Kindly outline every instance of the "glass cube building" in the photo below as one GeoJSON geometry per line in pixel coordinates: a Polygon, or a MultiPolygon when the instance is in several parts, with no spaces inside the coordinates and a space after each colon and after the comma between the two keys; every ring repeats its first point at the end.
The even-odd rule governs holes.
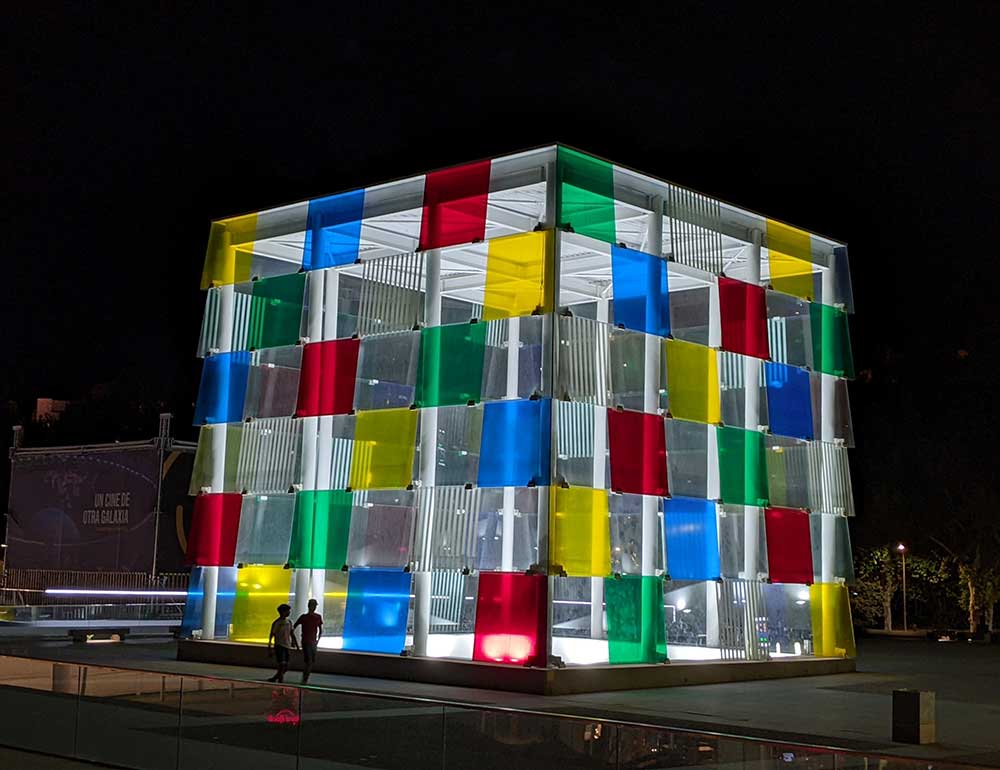
{"type": "Polygon", "coordinates": [[[264,643],[278,603],[289,602],[295,616],[315,597],[326,620],[322,646],[350,651],[392,653],[541,667],[855,655],[847,587],[854,579],[846,518],[854,514],[847,453],[853,439],[846,381],[853,375],[848,326],[852,297],[846,245],[565,147],[550,146],[212,223],[202,282],[206,300],[199,352],[204,362],[196,413],[200,435],[191,492],[198,496],[186,553],[193,568],[183,633],[198,638],[264,643]]]}

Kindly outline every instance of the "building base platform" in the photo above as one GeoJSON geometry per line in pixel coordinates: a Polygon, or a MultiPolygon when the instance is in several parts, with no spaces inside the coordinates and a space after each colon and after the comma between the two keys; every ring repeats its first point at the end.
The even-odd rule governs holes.
{"type": "MultiPolygon", "coordinates": [[[[850,673],[856,670],[855,659],[835,658],[783,658],[764,662],[742,661],[682,662],[657,665],[595,665],[548,669],[523,667],[438,658],[425,658],[319,649],[313,672],[508,691],[541,695],[565,695],[581,693],[751,681],[850,673]]],[[[229,641],[178,640],[177,659],[184,661],[258,667],[272,665],[263,646],[229,641]]],[[[293,670],[301,668],[301,656],[293,655],[293,670]]]]}

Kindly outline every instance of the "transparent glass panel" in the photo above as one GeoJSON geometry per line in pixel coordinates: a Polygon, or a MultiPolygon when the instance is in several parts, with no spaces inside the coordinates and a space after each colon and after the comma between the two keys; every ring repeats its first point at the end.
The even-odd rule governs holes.
{"type": "Polygon", "coordinates": [[[667,377],[666,360],[661,351],[662,344],[658,338],[639,333],[612,329],[609,342],[610,362],[610,390],[609,405],[630,410],[651,412],[667,410],[667,377]],[[646,398],[646,365],[651,362],[656,370],[650,384],[656,390],[646,398]]]}
{"type": "Polygon", "coordinates": [[[607,491],[602,489],[552,487],[552,499],[550,506],[549,532],[552,564],[561,567],[566,576],[588,576],[603,577],[610,574],[609,507],[607,491]]]}
{"type": "Polygon", "coordinates": [[[258,564],[283,566],[288,562],[289,546],[296,495],[292,494],[273,494],[271,495],[246,495],[243,499],[235,557],[238,564],[258,564]]]}
{"type": "Polygon", "coordinates": [[[74,756],[75,730],[81,669],[75,665],[20,658],[0,657],[0,712],[5,716],[0,722],[0,740],[7,746],[68,756],[74,756]]]}
{"type": "Polygon", "coordinates": [[[257,419],[245,425],[241,442],[236,484],[241,491],[252,493],[278,493],[290,491],[292,485],[301,483],[302,469],[301,465],[302,421],[288,417],[257,419]]]}
{"type": "Polygon", "coordinates": [[[682,289],[677,287],[680,282],[673,279],[675,274],[671,273],[670,280],[671,290],[669,295],[671,315],[671,334],[676,339],[707,346],[711,343],[711,307],[713,295],[716,290],[712,284],[694,284],[682,289]]]}
{"type": "Polygon", "coordinates": [[[357,327],[358,334],[363,338],[371,335],[416,329],[424,320],[424,298],[421,290],[424,276],[423,252],[413,253],[400,253],[364,261],[362,265],[362,278],[357,327]]]}
{"type": "Polygon", "coordinates": [[[238,570],[231,630],[229,636],[230,640],[263,644],[267,643],[272,622],[277,618],[277,606],[283,603],[294,604],[291,600],[291,591],[293,571],[279,566],[250,566],[238,570]]]}
{"type": "Polygon", "coordinates": [[[443,707],[435,704],[404,701],[312,689],[302,689],[300,756],[299,770],[340,770],[346,767],[365,767],[389,770],[438,770],[442,767],[444,748],[441,738],[443,727],[443,707]]]}
{"type": "MultiPolygon", "coordinates": [[[[483,432],[484,409],[482,404],[474,406],[453,406],[436,408],[436,431],[437,439],[435,447],[421,447],[421,451],[428,449],[436,452],[435,473],[433,481],[434,486],[459,486],[476,483],[480,461],[480,450],[483,432]]],[[[421,419],[429,419],[428,410],[423,410],[421,419]]],[[[420,479],[424,484],[431,483],[430,479],[420,479]]]]}
{"type": "Polygon", "coordinates": [[[776,506],[791,508],[809,508],[813,500],[810,479],[810,455],[809,442],[775,435],[769,435],[765,438],[768,479],[768,492],[770,503],[776,506]]]}
{"type": "Polygon", "coordinates": [[[812,549],[813,583],[822,583],[845,582],[849,585],[854,585],[855,577],[847,517],[832,514],[812,513],[810,517],[810,537],[812,549]]]}
{"type": "Polygon", "coordinates": [[[413,541],[416,512],[416,493],[411,491],[373,490],[355,493],[348,544],[348,564],[352,567],[402,568],[408,564],[413,541]]]}
{"type": "Polygon", "coordinates": [[[474,653],[474,635],[479,579],[478,575],[464,574],[459,569],[434,570],[431,576],[431,615],[427,654],[431,657],[471,660],[474,653]]]}
{"type": "Polygon", "coordinates": [[[422,571],[437,570],[460,570],[474,567],[476,562],[476,547],[478,543],[478,526],[479,498],[484,490],[464,488],[460,486],[423,488],[419,490],[418,501],[422,515],[431,525],[420,529],[419,535],[429,538],[429,542],[420,541],[415,549],[415,568],[422,571]],[[421,558],[424,553],[429,554],[429,559],[425,564],[421,558]]]}
{"type": "Polygon", "coordinates": [[[848,447],[854,447],[855,443],[847,380],[818,372],[811,372],[810,379],[813,425],[813,436],[829,442],[841,441],[848,447]],[[824,397],[824,387],[831,391],[826,400],[824,397]],[[824,429],[825,424],[829,426],[831,433],[824,429]]]}
{"type": "Polygon", "coordinates": [[[780,292],[769,291],[766,296],[768,319],[769,348],[772,360],[782,363],[805,368],[812,368],[813,358],[813,344],[809,302],[780,292]]]}
{"type": "Polygon", "coordinates": [[[755,430],[767,426],[769,417],[769,406],[765,375],[766,363],[752,357],[729,352],[719,352],[721,418],[723,423],[727,425],[755,430]],[[748,394],[747,381],[757,383],[748,394]]]}
{"type": "Polygon", "coordinates": [[[246,398],[244,408],[244,418],[258,418],[291,416],[295,414],[299,387],[299,382],[303,347],[295,345],[288,347],[269,348],[252,353],[246,398]]]}
{"type": "Polygon", "coordinates": [[[517,571],[527,570],[531,565],[539,563],[538,544],[538,500],[540,494],[548,494],[548,487],[529,488],[480,489],[478,499],[477,544],[477,559],[476,568],[482,571],[506,569],[517,571]],[[504,565],[503,558],[504,532],[509,521],[511,561],[509,565],[504,565]],[[510,498],[509,511],[506,502],[510,498]]]}
{"type": "Polygon", "coordinates": [[[712,636],[709,635],[708,618],[710,603],[712,612],[716,611],[716,581],[686,581],[670,580],[665,583],[664,603],[667,638],[671,660],[695,660],[718,659],[718,651],[705,649],[719,646],[717,624],[712,636]]]}
{"type": "Polygon", "coordinates": [[[82,759],[144,770],[175,770],[178,759],[178,720],[180,705],[181,677],[137,671],[115,670],[89,666],[85,669],[77,719],[76,756],[82,759]]]}
{"type": "Polygon", "coordinates": [[[641,557],[643,549],[642,524],[643,506],[648,505],[657,517],[655,559],[651,570],[663,570],[662,543],[660,510],[663,498],[634,494],[610,494],[609,499],[611,559],[612,573],[642,575],[641,557]]]}
{"type": "Polygon", "coordinates": [[[412,331],[364,337],[361,342],[354,407],[358,411],[403,407],[408,407],[414,402],[420,333],[412,331]]]}
{"type": "Polygon", "coordinates": [[[299,689],[279,685],[258,685],[252,683],[185,677],[183,683],[182,706],[180,720],[179,770],[226,770],[233,767],[265,767],[277,770],[296,770],[297,761],[299,712],[299,689]]]}
{"type": "Polygon", "coordinates": [[[772,657],[779,657],[785,655],[813,655],[813,634],[810,601],[810,589],[809,585],[784,584],[762,584],[767,612],[767,635],[769,647],[772,657]]]}
{"type": "Polygon", "coordinates": [[[754,581],[766,579],[768,574],[766,532],[763,509],[759,507],[732,505],[724,505],[720,507],[718,520],[720,559],[722,576],[729,579],[741,579],[754,581]]]}
{"type": "Polygon", "coordinates": [[[557,454],[556,479],[572,486],[608,488],[610,474],[607,458],[607,418],[605,409],[587,404],[564,402],[555,402],[556,418],[557,454]]]}
{"type": "Polygon", "coordinates": [[[300,338],[315,342],[325,340],[350,338],[359,334],[359,316],[361,309],[361,297],[363,281],[360,270],[356,268],[347,268],[359,272],[355,275],[344,269],[332,269],[307,272],[307,288],[300,332],[300,338]],[[336,293],[336,314],[334,318],[327,318],[326,296],[336,293]],[[313,303],[320,306],[313,308],[313,303]]]}
{"type": "Polygon", "coordinates": [[[542,316],[527,316],[489,322],[484,355],[484,369],[482,392],[484,400],[497,400],[507,398],[525,399],[542,392],[542,316]],[[513,364],[517,380],[508,379],[508,368],[513,364]],[[515,354],[511,354],[511,340],[514,340],[515,354]]]}
{"type": "MultiPolygon", "coordinates": [[[[560,316],[558,320],[559,332],[559,351],[556,384],[556,395],[562,399],[605,406],[611,386],[609,325],[571,316],[560,316]]],[[[619,386],[625,387],[620,381],[619,386]]]]}
{"type": "Polygon", "coordinates": [[[710,499],[718,497],[718,457],[715,448],[715,427],[702,423],[667,418],[665,424],[669,490],[676,496],[710,499]]]}

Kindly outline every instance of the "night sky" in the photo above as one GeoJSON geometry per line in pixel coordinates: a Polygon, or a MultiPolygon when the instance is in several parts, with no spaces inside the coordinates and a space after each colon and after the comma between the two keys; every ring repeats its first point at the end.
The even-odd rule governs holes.
{"type": "MultiPolygon", "coordinates": [[[[540,5],[513,12],[503,4],[435,4],[329,3],[282,13],[242,4],[226,11],[172,3],[155,15],[142,4],[24,4],[6,9],[2,38],[3,246],[2,318],[4,362],[0,393],[11,422],[23,416],[37,396],[80,399],[102,387],[148,403],[161,402],[189,422],[200,368],[194,353],[204,298],[198,288],[210,220],[557,140],[849,243],[856,305],[852,330],[858,380],[851,388],[858,449],[851,454],[859,516],[853,528],[856,543],[919,537],[925,522],[946,520],[957,506],[994,506],[998,363],[997,272],[1000,105],[996,33],[1000,26],[1000,2],[947,4],[787,4],[779,10],[751,3],[736,11],[719,4],[603,4],[602,12],[545,13],[540,5]]],[[[180,438],[195,438],[194,428],[179,427],[180,438]]]]}

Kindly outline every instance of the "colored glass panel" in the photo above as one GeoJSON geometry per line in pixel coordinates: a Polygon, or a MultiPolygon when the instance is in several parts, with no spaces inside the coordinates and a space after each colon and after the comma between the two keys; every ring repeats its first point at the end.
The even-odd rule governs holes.
{"type": "Polygon", "coordinates": [[[838,308],[814,302],[810,304],[809,310],[812,341],[813,369],[828,374],[850,379],[854,378],[854,370],[847,314],[838,308]]]}
{"type": "MultiPolygon", "coordinates": [[[[218,567],[214,638],[227,639],[233,610],[237,572],[235,567],[218,567]]],[[[191,638],[196,629],[202,629],[202,612],[204,596],[204,567],[192,567],[180,632],[181,638],[191,638]]]]}
{"type": "Polygon", "coordinates": [[[558,217],[557,226],[609,243],[617,243],[614,192],[614,168],[610,163],[564,147],[559,147],[557,152],[558,198],[558,217]]]}
{"type": "Polygon", "coordinates": [[[481,400],[484,356],[488,323],[476,323],[429,327],[420,331],[420,351],[415,402],[418,407],[460,405],[481,400]]]}
{"type": "Polygon", "coordinates": [[[813,648],[814,656],[856,658],[856,650],[848,591],[847,586],[837,583],[812,584],[809,590],[813,648]]]}
{"type": "Polygon", "coordinates": [[[218,285],[239,283],[250,279],[258,215],[254,213],[212,223],[201,281],[201,288],[206,289],[218,285]]]}
{"type": "Polygon", "coordinates": [[[402,570],[388,569],[353,569],[349,572],[348,591],[344,622],[343,641],[343,650],[398,654],[402,652],[405,642],[406,625],[410,598],[411,574],[402,570]]]}
{"type": "Polygon", "coordinates": [[[232,619],[232,629],[229,636],[230,640],[235,641],[263,644],[267,643],[271,625],[278,616],[277,608],[280,604],[289,603],[293,572],[280,566],[254,566],[238,569],[232,619]]]}
{"type": "Polygon", "coordinates": [[[204,491],[217,492],[237,492],[237,474],[242,441],[243,423],[231,424],[207,425],[201,427],[193,465],[188,494],[194,496],[204,491]],[[218,463],[222,464],[221,478],[215,477],[215,468],[218,463]],[[221,488],[215,488],[214,482],[221,482],[221,488]]]}
{"type": "Polygon", "coordinates": [[[235,553],[242,502],[242,495],[234,493],[201,494],[196,497],[190,532],[188,536],[187,563],[200,566],[233,566],[235,562],[235,553]]]}
{"type": "Polygon", "coordinates": [[[721,412],[717,354],[714,349],[678,340],[665,340],[667,366],[668,396],[671,417],[709,423],[718,423],[721,418],[721,412]]]}
{"type": "Polygon", "coordinates": [[[357,413],[357,417],[349,486],[353,489],[404,488],[411,484],[413,477],[413,464],[418,412],[410,409],[387,409],[357,413]]]}
{"type": "Polygon", "coordinates": [[[560,566],[567,576],[583,576],[606,577],[611,570],[608,492],[602,489],[552,487],[550,530],[551,563],[560,566]]]}
{"type": "Polygon", "coordinates": [[[769,426],[772,433],[809,440],[813,438],[813,419],[810,380],[809,372],[803,369],[768,361],[765,365],[765,373],[767,388],[767,402],[769,417],[769,426]]]}
{"type": "Polygon", "coordinates": [[[729,427],[719,427],[717,433],[720,471],[720,488],[722,501],[729,504],[756,505],[766,505],[768,501],[767,470],[764,448],[764,433],[729,427]]]}
{"type": "Polygon", "coordinates": [[[808,584],[813,582],[813,571],[809,514],[801,510],[771,507],[765,510],[765,521],[769,574],[772,583],[783,583],[808,584]]]}
{"type": "Polygon", "coordinates": [[[668,495],[665,437],[663,419],[657,415],[628,411],[609,410],[607,415],[610,456],[611,488],[616,492],[661,496],[668,495]]]}
{"type": "Polygon", "coordinates": [[[653,576],[624,575],[616,577],[607,577],[604,581],[604,593],[607,612],[607,628],[609,663],[617,664],[664,663],[667,656],[662,578],[653,576]]]}
{"type": "Polygon", "coordinates": [[[365,196],[364,190],[358,190],[309,201],[303,255],[303,266],[306,271],[353,263],[358,257],[365,196]]]}
{"type": "Polygon", "coordinates": [[[299,341],[305,288],[306,273],[300,273],[260,279],[253,283],[247,339],[247,346],[251,349],[269,348],[295,344],[299,341]]]}
{"type": "Polygon", "coordinates": [[[487,160],[458,167],[428,173],[425,178],[422,219],[419,246],[421,250],[481,240],[485,237],[487,205],[490,180],[491,161],[487,160]]]}
{"type": "Polygon", "coordinates": [[[346,414],[353,410],[360,344],[360,340],[356,338],[312,343],[303,346],[302,371],[299,381],[298,403],[295,413],[296,417],[338,414],[346,414]]]}
{"type": "Polygon", "coordinates": [[[296,494],[294,516],[288,558],[289,566],[296,568],[327,569],[339,569],[347,563],[347,548],[353,502],[353,494],[342,490],[307,490],[296,494]]]}
{"type": "Polygon", "coordinates": [[[250,367],[250,353],[245,351],[237,351],[210,356],[204,360],[198,398],[196,406],[194,424],[198,425],[237,422],[242,421],[250,367]]]}
{"type": "Polygon", "coordinates": [[[763,287],[720,276],[718,286],[719,293],[722,349],[766,360],[769,356],[767,321],[766,293],[763,287]]]}
{"type": "Polygon", "coordinates": [[[524,487],[534,485],[549,486],[550,445],[552,414],[552,401],[546,397],[527,401],[499,401],[486,404],[483,411],[483,435],[479,458],[479,476],[475,484],[481,487],[524,487]]]}
{"type": "Polygon", "coordinates": [[[816,298],[815,283],[813,274],[814,266],[811,260],[811,239],[809,233],[773,220],[766,220],[766,232],[771,286],[779,291],[810,300],[816,298]]]}
{"type": "Polygon", "coordinates": [[[538,231],[491,239],[488,244],[487,265],[483,306],[483,320],[491,320],[551,312],[553,305],[553,231],[538,231]]]}
{"type": "Polygon", "coordinates": [[[547,608],[547,575],[501,572],[481,572],[479,578],[475,625],[473,660],[541,667],[547,665],[545,647],[547,608]]]}
{"type": "Polygon", "coordinates": [[[664,500],[664,533],[666,570],[671,580],[713,580],[719,578],[721,573],[716,504],[714,501],[691,498],[675,497],[664,500]]]}
{"type": "Polygon", "coordinates": [[[611,249],[611,258],[615,324],[625,328],[665,337],[671,333],[667,267],[667,261],[656,256],[614,245],[611,249]]]}

